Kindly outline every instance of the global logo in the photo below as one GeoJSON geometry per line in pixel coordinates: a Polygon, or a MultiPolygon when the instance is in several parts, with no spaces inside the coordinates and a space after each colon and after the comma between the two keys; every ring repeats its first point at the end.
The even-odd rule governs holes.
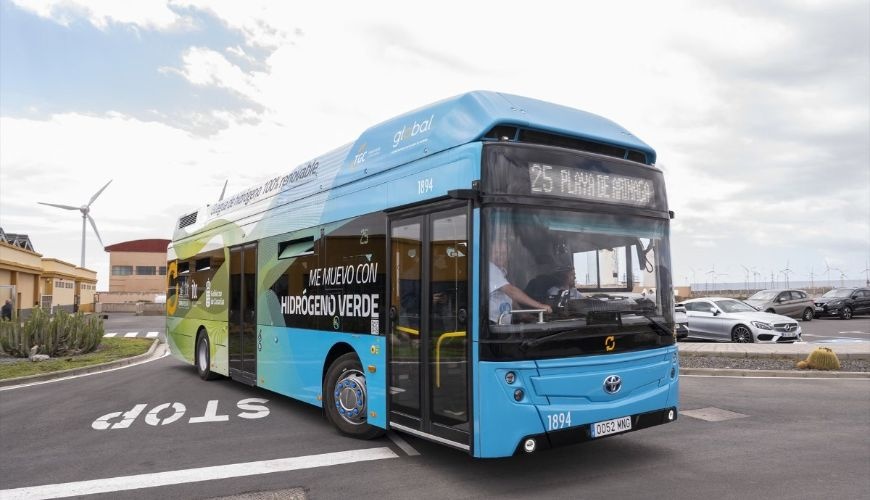
{"type": "Polygon", "coordinates": [[[412,125],[406,125],[400,130],[395,133],[393,139],[393,147],[395,148],[399,146],[402,142],[419,134],[430,131],[434,121],[434,114],[426,120],[420,122],[414,121],[412,125]]]}

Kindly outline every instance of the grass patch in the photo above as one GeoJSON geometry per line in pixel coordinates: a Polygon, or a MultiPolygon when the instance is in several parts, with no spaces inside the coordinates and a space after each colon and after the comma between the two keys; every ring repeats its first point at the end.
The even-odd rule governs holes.
{"type": "Polygon", "coordinates": [[[0,363],[0,380],[54,372],[76,368],[87,367],[143,354],[148,351],[155,339],[127,338],[110,338],[102,338],[100,346],[92,352],[82,355],[61,357],[39,362],[32,362],[26,358],[22,358],[18,361],[0,363]]]}

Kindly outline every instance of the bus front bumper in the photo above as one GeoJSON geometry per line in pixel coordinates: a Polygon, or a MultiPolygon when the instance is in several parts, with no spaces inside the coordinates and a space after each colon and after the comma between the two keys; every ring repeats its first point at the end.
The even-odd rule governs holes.
{"type": "MultiPolygon", "coordinates": [[[[563,429],[526,436],[520,441],[514,454],[529,453],[543,449],[547,449],[610,437],[676,421],[678,414],[677,408],[673,407],[660,410],[627,416],[631,422],[631,427],[624,430],[619,430],[614,427],[609,429],[611,421],[603,422],[593,422],[563,429]],[[600,424],[597,431],[608,433],[596,436],[596,424],[600,424]]],[[[613,419],[613,422],[617,421],[622,419],[613,419]]]]}

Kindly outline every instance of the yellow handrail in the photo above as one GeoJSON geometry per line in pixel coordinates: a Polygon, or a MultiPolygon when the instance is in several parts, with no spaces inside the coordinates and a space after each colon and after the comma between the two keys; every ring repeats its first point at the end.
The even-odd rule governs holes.
{"type": "Polygon", "coordinates": [[[436,350],[435,354],[436,360],[436,388],[440,388],[440,355],[441,343],[447,338],[466,337],[466,331],[457,331],[455,332],[448,332],[440,335],[436,343],[436,350]]]}
{"type": "MultiPolygon", "coordinates": [[[[451,338],[466,337],[466,331],[457,331],[455,332],[447,332],[440,335],[436,343],[435,361],[436,365],[436,387],[440,389],[440,356],[441,344],[446,339],[451,338]]],[[[400,326],[395,326],[395,329],[410,335],[415,335],[419,336],[419,331],[408,327],[400,326]]]]}
{"type": "Polygon", "coordinates": [[[419,331],[408,327],[399,326],[395,326],[395,329],[411,335],[418,335],[419,337],[419,331]]]}

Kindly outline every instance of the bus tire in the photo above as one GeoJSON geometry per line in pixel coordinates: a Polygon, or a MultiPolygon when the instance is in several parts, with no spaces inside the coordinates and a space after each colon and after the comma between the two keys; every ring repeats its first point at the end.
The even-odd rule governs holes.
{"type": "Polygon", "coordinates": [[[383,434],[384,430],[367,424],[368,401],[365,378],[360,361],[354,353],[346,353],[335,360],[329,368],[324,381],[323,392],[324,409],[328,419],[344,434],[361,439],[372,439],[383,434]]]}
{"type": "Polygon", "coordinates": [[[212,380],[218,377],[216,374],[210,370],[210,346],[207,331],[203,329],[199,333],[196,344],[195,363],[199,377],[203,380],[212,380]]]}

